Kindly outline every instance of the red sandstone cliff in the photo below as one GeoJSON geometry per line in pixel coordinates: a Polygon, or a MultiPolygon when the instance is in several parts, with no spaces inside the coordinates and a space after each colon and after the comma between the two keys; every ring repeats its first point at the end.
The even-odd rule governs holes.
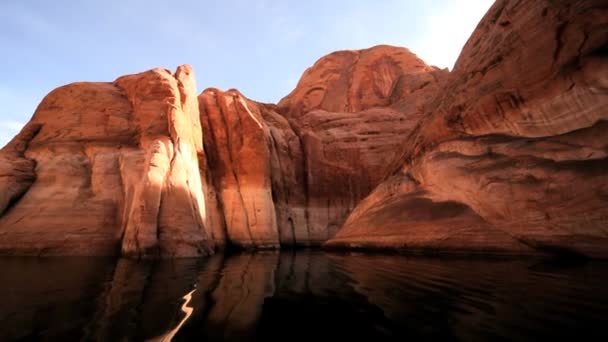
{"type": "Polygon", "coordinates": [[[360,246],[452,251],[502,252],[507,253],[560,252],[608,257],[608,117],[608,11],[604,1],[563,1],[557,2],[500,0],[496,2],[483,19],[465,46],[447,83],[405,144],[404,156],[398,160],[397,170],[354,210],[341,230],[327,246],[360,246]]]}
{"type": "Polygon", "coordinates": [[[181,66],[175,74],[159,69],[122,77],[111,83],[74,83],[54,90],[42,102],[30,122],[0,153],[0,251],[4,254],[70,255],[182,256],[207,255],[215,247],[230,245],[259,248],[277,248],[282,245],[320,245],[336,233],[349,211],[379,183],[388,163],[397,156],[404,136],[410,132],[424,111],[430,97],[448,73],[427,66],[407,49],[379,45],[367,50],[338,52],[323,58],[304,75],[301,81],[304,101],[299,87],[278,106],[258,103],[233,90],[226,92],[209,88],[197,97],[192,69],[181,66]],[[309,84],[324,85],[336,99],[350,104],[338,112],[325,111],[334,107],[322,105],[302,109],[301,101],[307,102],[309,84]],[[332,77],[325,79],[328,61],[332,61],[332,77]],[[365,95],[368,88],[379,90],[372,95],[365,95]]]}
{"type": "Polygon", "coordinates": [[[562,1],[558,2],[498,0],[469,39],[452,73],[429,66],[405,48],[381,46],[355,51],[338,51],[322,58],[304,73],[296,88],[276,105],[254,102],[235,90],[207,89],[197,96],[192,69],[182,65],[175,74],[161,68],[120,78],[111,83],[75,83],[56,89],[46,96],[24,129],[0,152],[0,254],[61,255],[122,255],[136,257],[170,257],[206,255],[226,245],[254,248],[325,245],[331,247],[402,248],[412,250],[507,253],[563,252],[608,257],[608,139],[608,61],[608,11],[601,0],[562,1]]]}
{"type": "Polygon", "coordinates": [[[277,106],[253,102],[234,90],[223,92],[216,89],[207,89],[199,97],[199,102],[205,149],[208,154],[208,177],[213,193],[209,201],[217,203],[218,218],[212,230],[219,240],[246,247],[276,247],[280,245],[320,245],[335,234],[347,215],[381,180],[389,164],[401,149],[403,139],[420,119],[430,98],[438,89],[447,72],[428,66],[407,49],[385,46],[378,46],[365,50],[336,52],[322,58],[303,75],[297,88],[277,106]],[[331,90],[331,95],[317,94],[319,87],[331,90]],[[311,93],[315,93],[318,104],[310,103],[311,93]],[[379,93],[367,94],[367,90],[379,89],[383,87],[379,93]]]}
{"type": "Polygon", "coordinates": [[[111,83],[75,83],[58,88],[45,97],[29,123],[0,153],[2,171],[0,175],[0,250],[3,254],[51,255],[124,255],[141,257],[152,256],[196,256],[209,254],[213,247],[204,226],[204,200],[196,155],[203,151],[194,77],[189,67],[181,66],[175,74],[162,69],[122,77],[111,83]]]}

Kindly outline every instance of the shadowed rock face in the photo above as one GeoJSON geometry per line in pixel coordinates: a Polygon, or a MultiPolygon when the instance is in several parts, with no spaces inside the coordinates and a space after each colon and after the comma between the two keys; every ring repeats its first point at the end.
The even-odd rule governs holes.
{"type": "Polygon", "coordinates": [[[357,246],[517,253],[538,251],[574,253],[600,257],[608,257],[608,178],[605,171],[608,166],[608,99],[606,47],[608,43],[608,12],[603,1],[563,1],[550,3],[541,1],[497,1],[482,20],[464,48],[448,81],[431,109],[408,138],[403,156],[398,161],[395,172],[355,209],[329,246],[357,246]]]}

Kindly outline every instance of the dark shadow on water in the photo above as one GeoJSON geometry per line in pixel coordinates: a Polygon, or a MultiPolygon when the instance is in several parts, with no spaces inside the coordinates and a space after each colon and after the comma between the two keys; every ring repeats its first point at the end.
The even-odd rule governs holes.
{"type": "Polygon", "coordinates": [[[327,253],[311,250],[247,253],[214,256],[210,258],[152,261],[94,258],[0,258],[0,340],[163,341],[206,340],[210,341],[364,339],[375,341],[402,340],[534,340],[595,337],[605,341],[608,336],[605,326],[608,321],[608,263],[583,260],[576,261],[521,259],[487,260],[410,257],[401,255],[371,255],[351,253],[327,253]]]}

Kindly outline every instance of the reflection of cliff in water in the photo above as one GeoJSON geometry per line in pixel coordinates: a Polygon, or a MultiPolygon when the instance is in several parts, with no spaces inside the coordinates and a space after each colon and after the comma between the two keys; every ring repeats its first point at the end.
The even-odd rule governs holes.
{"type": "Polygon", "coordinates": [[[8,341],[20,339],[37,340],[79,340],[91,318],[91,313],[95,311],[97,302],[107,285],[107,281],[112,275],[114,260],[102,258],[21,258],[5,257],[0,259],[0,341],[8,341]]]}
{"type": "Polygon", "coordinates": [[[608,320],[608,287],[608,264],[602,263],[582,264],[548,263],[537,260],[498,260],[409,258],[374,255],[347,256],[331,255],[330,259],[341,266],[352,277],[355,290],[365,296],[370,303],[382,309],[387,318],[400,324],[400,331],[416,332],[417,337],[450,337],[465,340],[508,338],[515,340],[555,337],[566,337],[579,338],[581,332],[606,336],[603,326],[608,320]]]}
{"type": "Polygon", "coordinates": [[[0,340],[30,339],[39,340],[151,340],[155,341],[184,340],[306,340],[324,338],[388,340],[452,338],[468,340],[504,338],[523,339],[575,336],[581,332],[606,335],[603,329],[608,313],[608,264],[597,263],[581,264],[568,268],[525,260],[497,261],[428,259],[380,255],[330,254],[308,251],[240,254],[199,259],[181,259],[157,261],[139,261],[96,258],[46,259],[22,258],[0,259],[0,300],[0,340]]]}

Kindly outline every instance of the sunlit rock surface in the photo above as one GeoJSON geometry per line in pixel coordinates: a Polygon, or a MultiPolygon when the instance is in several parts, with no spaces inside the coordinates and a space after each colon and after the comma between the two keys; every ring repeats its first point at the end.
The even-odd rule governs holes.
{"type": "Polygon", "coordinates": [[[139,257],[208,255],[213,249],[204,226],[205,215],[202,185],[196,155],[203,150],[194,77],[189,66],[181,66],[174,74],[164,69],[156,69],[139,74],[121,77],[112,83],[75,83],[58,88],[45,97],[29,123],[0,153],[2,172],[0,176],[0,202],[2,215],[0,219],[0,251],[4,254],[52,255],[113,255],[120,254],[139,257]]]}
{"type": "Polygon", "coordinates": [[[0,255],[121,255],[135,258],[206,256],[223,247],[266,249],[295,246],[402,249],[414,251],[516,254],[547,253],[608,257],[608,122],[607,10],[601,0],[562,1],[558,2],[497,0],[473,33],[451,73],[428,65],[406,48],[379,45],[368,49],[335,52],[323,57],[305,71],[296,88],[277,104],[258,103],[237,91],[207,88],[199,95],[190,66],[180,66],[175,73],[160,68],[119,78],[111,83],[74,83],[53,90],[39,106],[29,123],[0,153],[0,255]]]}
{"type": "Polygon", "coordinates": [[[608,257],[608,177],[605,171],[608,166],[608,76],[607,43],[608,12],[603,1],[565,1],[549,3],[538,1],[497,1],[482,20],[463,50],[447,83],[427,113],[406,141],[403,156],[398,159],[391,175],[364,200],[360,203],[328,246],[384,247],[415,250],[517,253],[549,252],[602,257],[608,257]]]}
{"type": "Polygon", "coordinates": [[[402,142],[419,120],[448,72],[427,65],[407,49],[387,46],[377,46],[366,50],[336,52],[322,58],[304,74],[295,90],[277,105],[258,103],[247,98],[234,89],[226,92],[211,88],[202,92],[199,99],[204,144],[207,155],[207,179],[212,190],[208,203],[215,203],[207,214],[217,218],[211,230],[218,241],[223,241],[244,247],[269,247],[299,245],[320,245],[335,234],[348,214],[382,179],[389,165],[402,150],[402,142]],[[311,105],[310,99],[320,87],[330,92],[318,98],[320,103],[311,105]]]}

